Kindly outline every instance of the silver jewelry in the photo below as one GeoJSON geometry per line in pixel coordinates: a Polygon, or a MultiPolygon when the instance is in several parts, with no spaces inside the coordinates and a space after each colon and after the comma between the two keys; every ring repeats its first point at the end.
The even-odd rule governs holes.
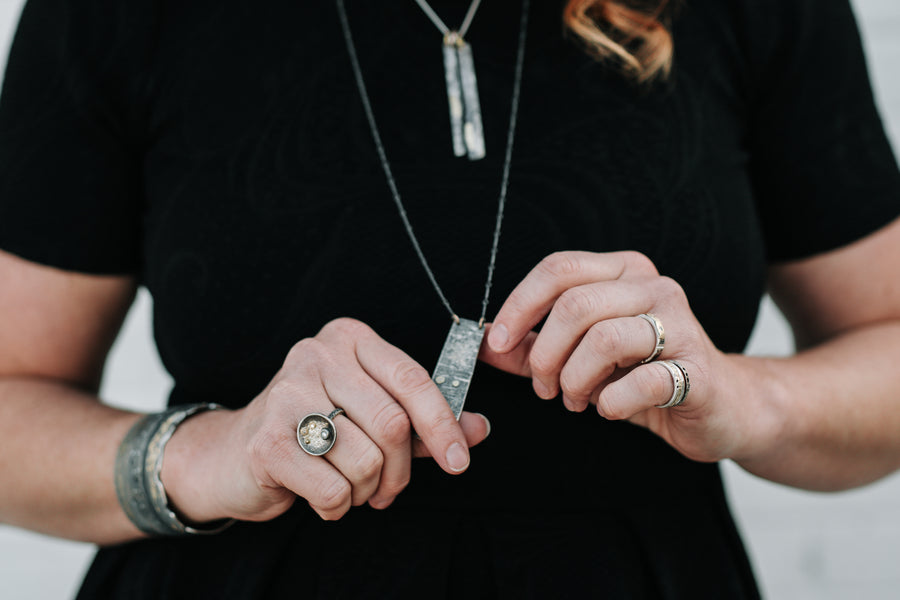
{"type": "Polygon", "coordinates": [[[305,416],[297,425],[297,439],[300,446],[306,453],[312,456],[322,456],[332,449],[336,441],[337,431],[333,420],[345,411],[341,408],[337,407],[326,416],[320,413],[311,413],[305,416]]]}
{"type": "Polygon", "coordinates": [[[673,392],[671,397],[666,403],[655,406],[658,408],[670,408],[679,406],[684,402],[690,390],[690,383],[687,371],[680,363],[672,360],[665,360],[652,363],[664,366],[669,372],[672,378],[673,384],[673,392]]]}
{"type": "Polygon", "coordinates": [[[233,519],[220,520],[201,526],[187,526],[168,505],[168,500],[160,475],[165,447],[177,427],[187,418],[204,411],[222,409],[218,404],[192,404],[170,408],[160,413],[143,416],[128,432],[119,447],[116,458],[114,478],[117,497],[121,506],[131,522],[143,532],[152,535],[216,534],[222,531],[234,523],[233,519]]]}
{"type": "MultiPolygon", "coordinates": [[[[407,216],[377,125],[359,62],[343,0],[336,0],[339,15],[347,47],[360,96],[376,148],[391,194],[414,250],[440,300],[451,315],[453,321],[434,372],[433,377],[453,410],[458,420],[469,388],[484,333],[484,324],[491,288],[508,188],[508,184],[518,111],[527,35],[529,0],[523,0],[516,62],[506,148],[491,251],[480,319],[477,321],[462,319],[454,312],[427,262],[407,216]]],[[[473,16],[477,4],[473,3],[469,10],[473,16]]]]}
{"type": "Polygon", "coordinates": [[[468,155],[469,160],[477,160],[485,157],[485,144],[479,96],[471,46],[465,41],[465,36],[479,6],[481,0],[472,1],[461,26],[456,30],[450,30],[425,0],[416,0],[416,2],[443,35],[443,54],[446,84],[451,126],[451,134],[454,156],[468,155]]]}
{"type": "Polygon", "coordinates": [[[648,322],[653,328],[656,338],[655,347],[653,351],[648,357],[641,361],[641,364],[645,364],[654,360],[660,355],[664,348],[665,342],[665,331],[661,321],[656,316],[651,313],[638,314],[638,317],[648,322]]]}

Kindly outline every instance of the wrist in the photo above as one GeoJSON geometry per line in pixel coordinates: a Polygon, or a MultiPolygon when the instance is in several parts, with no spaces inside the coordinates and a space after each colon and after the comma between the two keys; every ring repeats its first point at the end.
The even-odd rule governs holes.
{"type": "Polygon", "coordinates": [[[793,413],[797,407],[793,401],[794,397],[783,374],[783,358],[748,357],[741,355],[728,355],[734,368],[729,375],[734,396],[732,400],[738,408],[737,412],[738,442],[728,457],[752,471],[747,465],[762,464],[777,459],[776,453],[782,453],[798,435],[797,431],[803,420],[793,413]]]}
{"type": "Polygon", "coordinates": [[[214,410],[198,414],[184,421],[175,431],[166,446],[160,472],[160,479],[167,495],[170,508],[186,523],[200,524],[232,517],[218,501],[215,491],[217,482],[222,480],[218,471],[222,462],[222,452],[228,445],[222,442],[234,416],[234,412],[227,410],[214,410]]]}

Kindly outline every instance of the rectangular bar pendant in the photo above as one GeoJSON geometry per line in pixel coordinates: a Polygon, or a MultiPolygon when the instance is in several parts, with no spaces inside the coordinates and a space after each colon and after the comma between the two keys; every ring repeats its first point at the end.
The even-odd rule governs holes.
{"type": "Polygon", "coordinates": [[[485,157],[485,144],[479,96],[471,46],[462,40],[458,45],[457,49],[464,107],[464,118],[465,122],[463,132],[469,159],[474,161],[485,157]]]}
{"type": "Polygon", "coordinates": [[[462,411],[477,361],[478,355],[485,331],[483,327],[479,327],[478,322],[461,318],[459,323],[454,322],[450,329],[433,374],[433,379],[449,404],[455,416],[458,420],[462,411]]]}
{"type": "Polygon", "coordinates": [[[447,93],[450,115],[452,144],[455,157],[464,156],[467,152],[464,140],[464,131],[463,122],[464,116],[463,99],[461,93],[461,87],[457,49],[452,37],[447,36],[443,44],[443,52],[447,93]]]}

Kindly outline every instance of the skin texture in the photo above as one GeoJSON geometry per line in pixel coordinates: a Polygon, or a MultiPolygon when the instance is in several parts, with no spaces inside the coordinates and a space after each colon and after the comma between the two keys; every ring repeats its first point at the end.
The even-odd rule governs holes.
{"type": "MultiPolygon", "coordinates": [[[[514,374],[532,378],[539,397],[554,398],[560,389],[567,408],[578,411],[593,405],[607,419],[625,419],[651,430],[689,458],[706,462],[730,457],[755,474],[791,485],[821,490],[842,489],[867,483],[900,467],[900,413],[897,409],[900,372],[890,364],[900,349],[900,223],[895,223],[854,244],[813,258],[771,268],[771,292],[790,320],[803,350],[793,358],[767,359],[725,354],[716,349],[694,317],[678,283],[658,275],[650,260],[637,253],[558,253],[542,261],[508,298],[488,332],[481,359],[514,374]],[[661,358],[679,360],[691,374],[692,391],[682,407],[657,409],[672,393],[670,374],[657,364],[634,366],[650,353],[656,340],[650,325],[633,315],[653,311],[665,325],[668,340],[661,358]],[[531,330],[547,314],[541,333],[531,330]]],[[[224,517],[263,521],[280,514],[301,496],[325,519],[337,519],[357,504],[386,508],[407,483],[411,456],[432,456],[446,472],[455,473],[468,465],[468,448],[484,439],[490,429],[484,417],[466,413],[457,425],[425,370],[362,323],[341,318],[295,346],[267,387],[242,410],[202,413],[180,426],[167,447],[162,477],[171,500],[187,519],[198,522],[224,517]],[[348,416],[338,416],[339,440],[326,458],[312,458],[298,450],[293,430],[282,425],[334,405],[345,407],[348,416]],[[410,440],[410,424],[423,440],[410,440]]],[[[103,361],[136,290],[132,279],[66,273],[0,253],[0,387],[0,521],[56,535],[106,544],[140,537],[117,505],[111,473],[116,447],[137,416],[99,404],[95,396],[103,361]]]]}
{"type": "MultiPolygon", "coordinates": [[[[304,498],[323,519],[338,519],[352,506],[368,502],[378,509],[388,506],[408,482],[411,457],[432,456],[447,473],[463,472],[469,464],[468,448],[486,438],[490,427],[485,417],[465,412],[458,423],[426,370],[363,324],[348,318],[326,324],[317,336],[298,342],[266,389],[241,410],[208,412],[190,419],[177,429],[167,447],[161,477],[173,504],[188,521],[200,522],[223,517],[266,521],[286,511],[298,497],[304,498]],[[338,404],[347,411],[335,420],[340,435],[326,458],[309,457],[298,448],[294,429],[283,424],[296,423],[308,412],[328,410],[338,404]],[[422,438],[411,440],[411,424],[422,438]]],[[[104,359],[133,298],[136,286],[130,278],[86,276],[52,269],[0,252],[0,406],[0,436],[4,441],[0,457],[0,521],[62,537],[109,544],[141,537],[118,506],[112,476],[117,446],[139,416],[105,406],[95,397],[104,359]]]]}
{"type": "Polygon", "coordinates": [[[651,430],[687,457],[703,462],[731,458],[756,475],[795,486],[819,490],[838,490],[867,483],[900,468],[900,372],[892,366],[892,357],[900,354],[900,284],[894,275],[900,268],[900,221],[852,245],[817,257],[771,268],[770,290],[791,323],[803,351],[788,359],[753,358],[719,352],[693,316],[679,284],[658,274],[648,258],[636,253],[595,254],[574,252],[554,254],[543,261],[515,289],[497,315],[480,358],[506,371],[533,379],[535,392],[542,398],[553,398],[560,392],[567,408],[579,412],[592,403],[606,419],[627,420],[651,430]],[[675,359],[687,368],[693,388],[682,406],[661,410],[654,407],[670,399],[673,384],[668,370],[657,364],[638,365],[655,347],[654,329],[634,315],[650,311],[663,321],[667,344],[659,359],[675,359]],[[544,316],[548,319],[539,334],[530,330],[544,316]]]}

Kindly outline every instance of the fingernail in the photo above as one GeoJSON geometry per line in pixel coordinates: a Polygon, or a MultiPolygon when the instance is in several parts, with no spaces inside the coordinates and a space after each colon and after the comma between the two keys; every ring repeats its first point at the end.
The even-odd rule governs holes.
{"type": "Polygon", "coordinates": [[[455,442],[446,452],[446,461],[451,469],[456,472],[460,472],[466,469],[469,463],[469,454],[459,442],[455,442]]]}
{"type": "Polygon", "coordinates": [[[383,499],[380,498],[376,499],[370,499],[369,503],[371,507],[377,510],[382,510],[386,508],[391,504],[393,499],[383,499]]]}
{"type": "Polygon", "coordinates": [[[491,431],[491,424],[488,418],[484,415],[480,413],[474,413],[481,417],[484,421],[486,426],[486,433],[485,438],[486,438],[490,435],[491,431]]]}
{"type": "Polygon", "coordinates": [[[545,384],[539,380],[535,379],[533,383],[534,388],[537,395],[543,399],[548,399],[550,392],[549,388],[545,384]]]}
{"type": "Polygon", "coordinates": [[[509,334],[507,328],[502,324],[492,324],[489,336],[489,345],[493,350],[498,351],[504,349],[509,339],[509,334]]]}

